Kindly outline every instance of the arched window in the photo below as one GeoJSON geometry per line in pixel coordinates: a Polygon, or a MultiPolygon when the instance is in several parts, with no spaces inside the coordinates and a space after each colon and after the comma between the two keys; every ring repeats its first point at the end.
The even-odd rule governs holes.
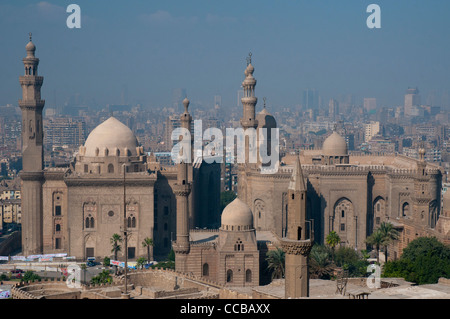
{"type": "Polygon", "coordinates": [[[131,228],[135,228],[136,226],[136,218],[132,215],[128,217],[127,220],[127,227],[131,228]]]}
{"type": "Polygon", "coordinates": [[[108,167],[108,173],[114,173],[114,165],[113,164],[109,164],[108,167]]]}
{"type": "Polygon", "coordinates": [[[90,216],[92,215],[87,215],[89,216],[85,218],[85,228],[94,228],[95,224],[94,223],[94,217],[90,216]]]}
{"type": "Polygon", "coordinates": [[[248,269],[246,270],[245,281],[248,282],[252,282],[252,273],[250,269],[248,269]]]}
{"type": "Polygon", "coordinates": [[[202,271],[202,275],[205,276],[209,276],[209,266],[206,262],[204,265],[203,263],[202,271]]]}
{"type": "Polygon", "coordinates": [[[409,204],[406,202],[405,202],[402,207],[402,216],[405,217],[409,215],[409,204]]]}
{"type": "Polygon", "coordinates": [[[241,238],[238,238],[235,244],[235,251],[241,251],[241,250],[243,251],[244,250],[244,246],[241,240],[239,239],[241,238]]]}
{"type": "Polygon", "coordinates": [[[233,272],[230,268],[228,271],[227,269],[226,279],[227,283],[233,282],[233,272]]]}

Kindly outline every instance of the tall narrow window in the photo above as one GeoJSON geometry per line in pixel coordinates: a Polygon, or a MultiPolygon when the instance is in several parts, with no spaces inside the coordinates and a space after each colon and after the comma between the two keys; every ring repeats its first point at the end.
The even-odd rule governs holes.
{"type": "Polygon", "coordinates": [[[230,268],[227,272],[227,281],[228,283],[233,282],[233,272],[230,268]]]}
{"type": "Polygon", "coordinates": [[[206,262],[204,265],[203,263],[202,275],[205,276],[209,276],[209,266],[206,262]]]}
{"type": "Polygon", "coordinates": [[[246,270],[246,274],[245,278],[246,282],[251,282],[252,280],[252,273],[250,269],[248,269],[246,270]]]}

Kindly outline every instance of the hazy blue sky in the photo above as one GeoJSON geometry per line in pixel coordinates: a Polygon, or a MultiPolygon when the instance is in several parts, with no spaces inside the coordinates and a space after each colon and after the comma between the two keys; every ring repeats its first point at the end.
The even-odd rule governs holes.
{"type": "Polygon", "coordinates": [[[11,103],[16,104],[21,95],[18,76],[23,74],[22,60],[30,31],[37,48],[36,54],[40,59],[39,73],[45,77],[42,92],[48,106],[52,107],[56,96],[57,103],[63,103],[69,96],[78,94],[86,100],[102,105],[109,103],[120,103],[122,88],[126,86],[130,102],[140,101],[144,104],[154,106],[171,105],[172,89],[180,87],[186,88],[189,98],[194,101],[212,104],[214,95],[222,95],[223,104],[236,105],[236,94],[244,77],[245,59],[251,50],[253,54],[254,75],[258,81],[255,94],[261,99],[265,95],[270,106],[301,104],[303,88],[315,87],[325,99],[351,93],[361,97],[376,97],[381,105],[402,105],[405,90],[410,86],[419,87],[424,103],[428,94],[449,92],[450,86],[450,1],[436,0],[354,0],[336,1],[314,0],[302,1],[298,0],[182,1],[111,1],[101,0],[40,1],[2,0],[0,4],[0,105],[11,103]],[[71,2],[81,6],[81,29],[68,29],[66,8],[71,2]],[[371,2],[381,6],[381,29],[368,29],[366,8],[371,2]]]}

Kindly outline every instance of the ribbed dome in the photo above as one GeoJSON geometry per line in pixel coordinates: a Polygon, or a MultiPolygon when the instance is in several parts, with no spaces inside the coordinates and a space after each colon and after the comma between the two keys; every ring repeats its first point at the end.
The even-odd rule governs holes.
{"type": "Polygon", "coordinates": [[[136,137],[128,127],[114,117],[111,117],[99,125],[91,132],[86,141],[85,144],[86,149],[85,156],[98,156],[97,153],[99,153],[99,156],[104,156],[104,149],[108,150],[109,155],[115,155],[114,151],[118,150],[121,156],[125,155],[126,148],[129,156],[137,156],[136,147],[139,147],[138,142],[136,137]]]}
{"type": "Polygon", "coordinates": [[[341,136],[335,131],[324,141],[322,149],[323,155],[330,156],[344,156],[348,155],[347,144],[344,138],[341,136]]]}
{"type": "Polygon", "coordinates": [[[30,40],[26,46],[27,56],[29,57],[33,57],[35,52],[36,48],[32,41],[30,40]]]}
{"type": "Polygon", "coordinates": [[[253,215],[251,210],[247,204],[238,198],[237,198],[226,206],[222,214],[222,226],[245,226],[241,229],[253,229],[253,215]]]}

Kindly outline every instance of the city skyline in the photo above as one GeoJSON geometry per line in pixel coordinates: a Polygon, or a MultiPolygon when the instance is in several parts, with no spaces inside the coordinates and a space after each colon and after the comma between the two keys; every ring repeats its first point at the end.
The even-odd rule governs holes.
{"type": "Polygon", "coordinates": [[[46,1],[5,1],[0,6],[0,37],[7,48],[4,52],[2,73],[0,77],[0,105],[17,104],[21,86],[12,79],[23,71],[18,60],[31,31],[37,48],[36,55],[43,61],[39,71],[47,78],[41,93],[47,101],[46,107],[61,105],[72,96],[80,95],[87,104],[102,106],[121,103],[125,86],[129,103],[153,107],[171,107],[173,89],[184,88],[193,103],[213,107],[214,96],[221,95],[223,106],[233,106],[243,78],[242,67],[249,52],[253,52],[253,63],[257,69],[255,76],[258,81],[257,97],[267,96],[268,107],[290,107],[302,104],[302,91],[312,87],[319,91],[323,105],[328,105],[329,99],[352,94],[360,101],[365,97],[375,97],[379,107],[403,105],[404,93],[408,87],[418,87],[422,94],[422,102],[448,108],[449,81],[447,56],[450,49],[445,37],[449,22],[444,17],[450,5],[442,2],[398,1],[394,4],[381,0],[376,2],[381,8],[381,29],[369,29],[366,24],[368,1],[352,1],[337,4],[332,1],[283,3],[271,1],[256,2],[252,1],[219,3],[196,1],[187,4],[176,1],[143,3],[97,2],[77,1],[81,9],[81,29],[69,29],[66,25],[68,2],[46,1]]]}

